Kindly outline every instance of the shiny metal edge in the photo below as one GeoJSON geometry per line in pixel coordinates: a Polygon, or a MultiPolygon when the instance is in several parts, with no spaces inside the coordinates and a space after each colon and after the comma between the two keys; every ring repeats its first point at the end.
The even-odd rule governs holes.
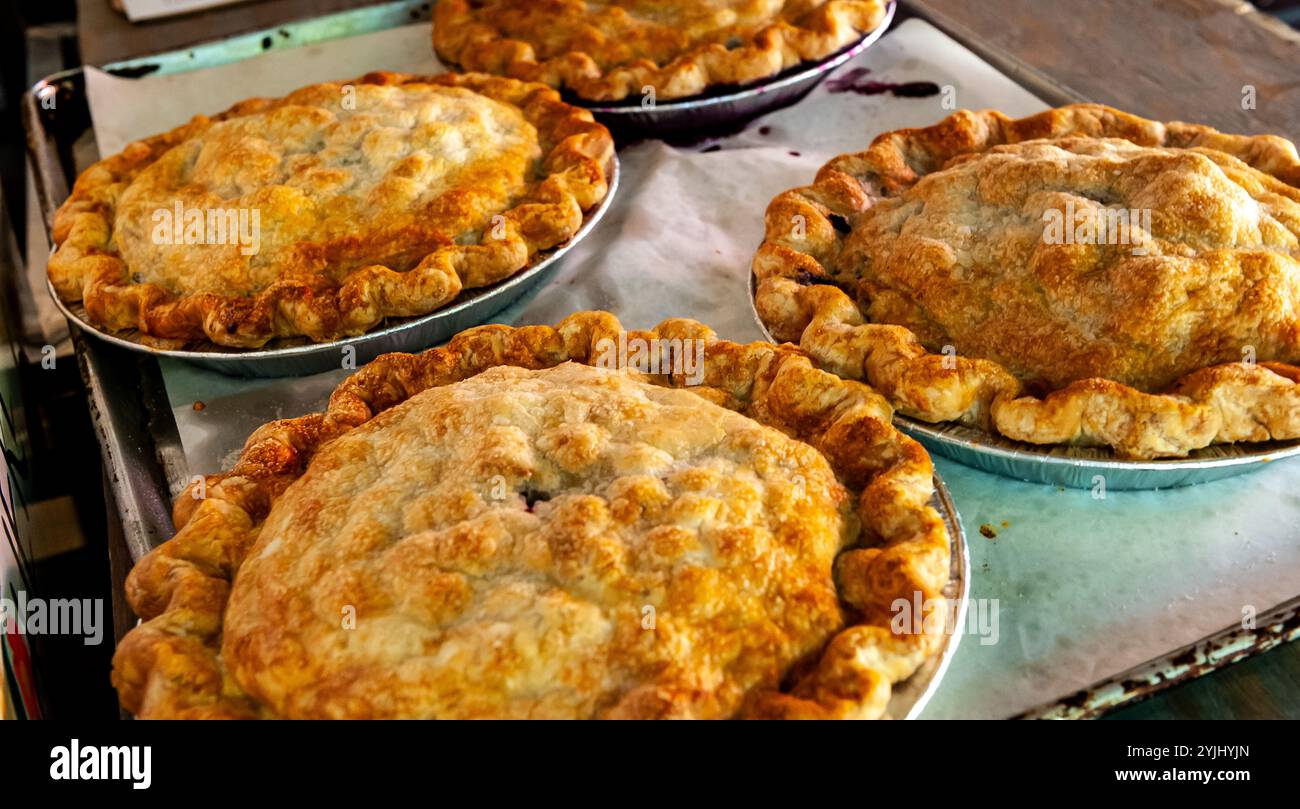
{"type": "Polygon", "coordinates": [[[88,408],[93,426],[98,435],[106,482],[112,493],[120,516],[124,540],[132,562],[137,562],[152,549],[173,536],[171,487],[167,479],[168,471],[160,459],[155,439],[161,425],[160,413],[170,418],[170,411],[163,411],[162,383],[156,364],[136,354],[125,353],[107,344],[91,341],[74,331],[73,339],[83,382],[88,392],[88,408]]]}
{"type": "Polygon", "coordinates": [[[483,321],[505,308],[542,280],[541,276],[592,231],[611,207],[620,183],[620,163],[615,155],[610,167],[608,192],[602,202],[586,216],[583,226],[569,241],[550,251],[540,260],[513,276],[486,288],[472,291],[468,298],[429,314],[354,337],[332,342],[248,351],[194,351],[155,349],[141,344],[132,339],[100,330],[85,319],[84,308],[79,304],[70,305],[61,300],[47,278],[47,287],[59,309],[85,333],[124,349],[157,357],[168,357],[237,377],[269,377],[302,376],[341,368],[345,348],[351,347],[354,352],[349,358],[359,366],[384,353],[419,350],[439,343],[460,331],[483,321]]]}
{"type": "Polygon", "coordinates": [[[970,593],[970,564],[969,548],[961,518],[949,491],[937,472],[934,476],[935,493],[931,503],[941,515],[949,532],[951,553],[949,582],[944,591],[945,598],[956,604],[956,610],[944,613],[948,623],[941,652],[926,660],[907,680],[895,685],[887,710],[888,717],[916,720],[935,694],[955,655],[965,629],[970,593]]]}
{"type": "MultiPolygon", "coordinates": [[[[1066,446],[1036,446],[958,424],[931,424],[895,413],[894,422],[898,428],[924,445],[929,451],[971,467],[1012,479],[1076,489],[1092,489],[1100,485],[1112,491],[1137,491],[1176,488],[1219,480],[1258,471],[1268,464],[1300,456],[1300,440],[1245,444],[1218,445],[1194,451],[1185,459],[1125,460],[1106,448],[1066,446]]],[[[751,271],[748,283],[752,317],[761,333],[771,342],[775,341],[756,307],[756,278],[751,271]]]]}
{"type": "Polygon", "coordinates": [[[834,70],[856,57],[876,42],[890,29],[897,12],[897,2],[891,0],[879,25],[855,43],[822,60],[811,63],[809,67],[773,80],[762,81],[729,93],[701,98],[692,98],[656,103],[653,107],[645,108],[624,102],[616,105],[582,104],[604,122],[621,130],[636,130],[646,134],[667,133],[714,126],[755,116],[792,102],[813,89],[834,70]]]}
{"type": "Polygon", "coordinates": [[[1090,719],[1262,653],[1300,638],[1300,598],[1296,598],[1258,616],[1252,627],[1235,624],[1203,639],[1104,680],[1054,702],[1018,714],[1012,719],[1090,719]]]}
{"type": "Polygon", "coordinates": [[[1156,460],[1124,460],[1108,449],[1092,447],[1039,447],[957,424],[930,424],[896,414],[895,425],[935,453],[972,467],[1013,479],[1077,489],[1091,489],[1103,484],[1107,490],[1126,491],[1168,489],[1210,482],[1258,471],[1271,463],[1300,456],[1300,441],[1269,442],[1257,444],[1218,445],[1194,451],[1187,458],[1156,460]]]}

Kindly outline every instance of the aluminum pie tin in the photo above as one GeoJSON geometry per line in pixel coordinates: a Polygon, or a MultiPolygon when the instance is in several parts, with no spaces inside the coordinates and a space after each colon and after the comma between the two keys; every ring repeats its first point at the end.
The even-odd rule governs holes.
{"type": "Polygon", "coordinates": [[[47,279],[50,294],[61,311],[85,333],[122,348],[159,357],[169,357],[230,376],[246,378],[269,378],[303,376],[349,367],[359,367],[385,353],[419,351],[442,342],[464,330],[483,323],[543,283],[548,270],[595,228],[611,206],[620,182],[619,159],[612,158],[607,193],[603,201],[585,216],[583,226],[569,241],[549,251],[521,272],[485,288],[465,291],[449,305],[425,316],[388,319],[383,326],[363,335],[325,343],[310,343],[304,338],[271,341],[273,347],[248,351],[205,344],[203,350],[164,350],[140,344],[137,332],[111,334],[89,323],[82,303],[68,304],[61,300],[47,279]]]}
{"type": "Polygon", "coordinates": [[[916,719],[928,704],[949,666],[964,633],[969,599],[969,575],[970,565],[969,550],[960,516],[947,487],[936,472],[934,478],[935,494],[930,503],[939,512],[949,533],[951,554],[950,579],[943,592],[950,605],[945,614],[947,622],[940,652],[926,660],[908,679],[895,685],[885,716],[895,719],[916,719]]]}
{"type": "Polygon", "coordinates": [[[638,101],[604,105],[578,101],[573,102],[590,109],[600,121],[618,134],[649,136],[681,134],[733,124],[794,103],[813,90],[833,71],[860,54],[884,35],[894,20],[898,3],[890,1],[880,25],[855,43],[829,57],[804,66],[797,66],[775,77],[756,84],[698,97],[667,101],[644,107],[638,101]]]}
{"type": "Polygon", "coordinates": [[[1032,445],[956,424],[929,424],[903,416],[895,416],[897,426],[935,453],[981,470],[1024,481],[1079,489],[1148,490],[1175,488],[1220,480],[1260,470],[1270,463],[1300,456],[1300,441],[1220,445],[1192,451],[1187,458],[1156,460],[1131,460],[1120,458],[1107,448],[1032,445]]]}
{"type": "MultiPolygon", "coordinates": [[[[894,424],[933,453],[977,469],[1021,481],[1078,489],[1128,491],[1170,489],[1210,482],[1258,471],[1271,463],[1300,456],[1300,440],[1218,445],[1194,451],[1182,459],[1133,460],[1122,458],[1108,448],[1030,444],[961,425],[949,423],[933,424],[895,413],[894,424]]],[[[756,324],[767,340],[775,342],[758,312],[755,299],[756,279],[750,272],[749,285],[751,307],[756,324]]]]}

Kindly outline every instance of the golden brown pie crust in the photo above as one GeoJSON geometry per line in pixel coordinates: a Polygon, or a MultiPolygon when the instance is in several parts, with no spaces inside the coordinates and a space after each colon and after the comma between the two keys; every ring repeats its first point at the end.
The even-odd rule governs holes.
{"type": "Polygon", "coordinates": [[[766,212],[766,237],[753,263],[759,315],[778,340],[795,340],[827,370],[872,384],[904,415],[930,422],[958,422],[1030,443],[1108,446],[1130,458],[1175,457],[1214,444],[1300,438],[1300,391],[1295,364],[1300,362],[1300,163],[1294,145],[1279,137],[1226,135],[1202,125],[1152,122],[1099,105],[1077,105],[1015,121],[997,112],[959,112],[934,127],[885,133],[864,152],[840,156],[822,168],[813,185],[780,194],[766,212]],[[1118,210],[1150,212],[1150,229],[1135,228],[1131,244],[1060,243],[1044,237],[1048,212],[1118,210]]]}
{"type": "Polygon", "coordinates": [[[849,718],[881,716],[892,689],[939,649],[950,560],[949,532],[931,504],[934,470],[924,449],[892,428],[889,405],[867,386],[820,371],[794,346],[725,343],[696,321],[672,320],[627,338],[705,341],[703,386],[681,390],[688,377],[597,369],[603,339],[617,341],[623,329],[611,314],[591,311],[570,316],[558,328],[481,326],[421,355],[388,355],[363,368],[335,391],[326,412],[266,425],[251,436],[236,467],[177,498],[175,537],[146,556],[127,579],[127,598],[144,623],[126,636],[115,655],[113,681],[127,710],[146,718],[504,716],[849,718]],[[919,631],[894,631],[895,600],[919,598],[935,611],[919,631]],[[361,631],[339,629],[339,605],[354,605],[361,631]],[[475,481],[502,485],[505,495],[486,503],[475,481]],[[642,622],[646,603],[659,611],[651,633],[642,622]]]}
{"type": "Polygon", "coordinates": [[[540,82],[568,90],[588,101],[619,101],[654,88],[656,99],[676,99],[696,95],[713,86],[748,83],[768,78],[803,62],[824,58],[849,45],[882,24],[886,9],[884,0],[732,0],[720,3],[690,0],[439,0],[435,9],[433,41],[439,57],[462,68],[540,82]]]}
{"type": "Polygon", "coordinates": [[[252,99],[130,146],[85,170],[55,217],[49,277],[63,301],[82,301],[91,323],[115,331],[138,329],[146,342],[174,347],[205,339],[222,346],[255,348],[274,338],[304,336],[319,342],[365,333],[385,318],[426,314],[452,301],[462,290],[489,285],[526,268],[538,254],[573,237],[587,212],[604,200],[613,152],[612,137],[584,110],[565,104],[550,87],[488,76],[373,73],[356,80],[308,86],[280,99],[252,99]],[[179,205],[182,211],[257,213],[260,229],[255,252],[215,229],[203,244],[159,243],[159,215],[179,205]]]}

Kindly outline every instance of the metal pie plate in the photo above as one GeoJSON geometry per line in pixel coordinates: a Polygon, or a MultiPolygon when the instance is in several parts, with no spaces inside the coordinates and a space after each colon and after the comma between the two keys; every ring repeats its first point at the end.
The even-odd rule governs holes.
{"type": "Polygon", "coordinates": [[[1080,489],[1147,490],[1174,488],[1219,480],[1259,470],[1271,462],[1300,456],[1300,441],[1218,445],[1194,451],[1187,458],[1156,460],[1127,460],[1106,448],[1059,446],[1041,446],[1015,441],[1002,436],[955,424],[930,424],[898,414],[894,420],[899,428],[936,453],[981,470],[1025,481],[1080,489]]]}
{"type": "Polygon", "coordinates": [[[534,263],[512,276],[485,288],[464,291],[452,303],[430,314],[416,317],[387,319],[374,330],[363,335],[325,343],[312,343],[303,338],[270,341],[269,348],[243,350],[204,343],[200,350],[163,350],[142,344],[138,332],[109,333],[90,324],[80,301],[69,305],[60,299],[47,279],[50,294],[61,311],[84,332],[123,348],[160,357],[169,357],[235,377],[260,378],[304,376],[343,368],[345,359],[358,367],[385,353],[419,351],[442,342],[464,330],[484,322],[538,286],[551,268],[595,227],[609,209],[618,189],[620,176],[618,157],[612,159],[606,196],[598,206],[586,214],[582,227],[569,241],[542,254],[534,263]]]}
{"type": "Polygon", "coordinates": [[[853,44],[822,60],[792,68],[775,77],[755,84],[679,100],[664,101],[644,108],[639,100],[608,104],[574,101],[592,111],[600,121],[620,135],[667,136],[720,127],[749,119],[795,102],[814,89],[833,71],[861,53],[887,32],[895,17],[898,3],[890,1],[880,25],[853,44]]]}
{"type": "MultiPolygon", "coordinates": [[[[1191,452],[1185,459],[1133,460],[1121,458],[1108,448],[1029,444],[961,425],[949,423],[932,424],[896,413],[894,421],[898,428],[921,443],[931,452],[981,470],[1017,480],[1079,489],[1148,490],[1175,488],[1219,480],[1260,470],[1272,462],[1300,456],[1300,440],[1246,444],[1217,445],[1191,452]]],[[[755,321],[767,340],[775,342],[755,307],[756,279],[751,272],[749,278],[750,301],[755,321]]]]}
{"type": "Polygon", "coordinates": [[[935,494],[930,503],[939,512],[949,533],[951,553],[950,580],[943,593],[951,605],[945,613],[947,623],[940,652],[929,658],[906,680],[895,685],[886,712],[887,717],[895,719],[916,719],[929,702],[951,662],[965,629],[969,598],[969,552],[961,520],[947,487],[936,472],[934,478],[935,494]]]}

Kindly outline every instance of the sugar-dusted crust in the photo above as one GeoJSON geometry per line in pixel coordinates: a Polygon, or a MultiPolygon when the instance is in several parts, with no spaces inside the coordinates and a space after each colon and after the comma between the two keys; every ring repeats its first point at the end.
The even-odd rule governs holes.
{"type": "Polygon", "coordinates": [[[177,498],[176,536],[143,559],[127,580],[127,596],[144,623],[126,636],[115,657],[113,679],[125,707],[139,717],[415,716],[754,717],[880,717],[892,689],[940,647],[950,554],[948,530],[931,504],[934,472],[925,450],[890,426],[891,409],[872,389],[819,370],[794,346],[729,344],[695,321],[671,320],[627,339],[705,340],[702,386],[685,389],[687,374],[647,376],[602,367],[602,340],[617,341],[622,328],[612,314],[574,314],[556,328],[481,326],[421,355],[385,355],[336,389],[326,412],[266,425],[251,436],[236,467],[177,498]],[[919,598],[935,611],[921,627],[891,628],[895,600],[919,598]],[[356,629],[340,628],[353,607],[356,629]]]}
{"type": "Polygon", "coordinates": [[[777,339],[798,341],[822,366],[850,379],[866,379],[905,415],[931,422],[955,421],[1031,443],[1101,445],[1132,458],[1176,457],[1216,443],[1300,438],[1300,390],[1293,365],[1300,362],[1300,165],[1294,144],[1277,137],[1227,135],[1203,126],[1151,122],[1103,106],[1079,104],[1016,121],[996,112],[959,112],[934,127],[884,134],[867,151],[837,157],[821,169],[813,185],[780,194],[767,210],[765,239],[753,263],[759,315],[777,339]],[[1120,210],[1133,212],[1129,234],[1114,228],[1106,239],[1052,238],[1046,217],[1075,211],[1075,223],[1098,222],[1120,210]]]}
{"type": "Polygon", "coordinates": [[[91,323],[115,331],[137,329],[146,341],[175,347],[205,339],[223,346],[255,348],[274,338],[304,336],[319,342],[365,333],[385,318],[426,314],[452,301],[462,290],[492,284],[527,267],[538,253],[568,241],[607,193],[614,144],[607,130],[546,86],[481,75],[422,76],[376,72],[356,80],[308,86],[280,99],[253,99],[130,146],[85,170],[55,217],[49,276],[64,301],[82,301],[91,323]],[[181,223],[190,211],[200,211],[206,226],[189,232],[168,227],[166,217],[181,223]],[[226,213],[244,214],[244,242],[233,238],[226,213]]]}
{"type": "Polygon", "coordinates": [[[878,27],[885,17],[885,0],[736,0],[708,2],[694,0],[439,0],[435,8],[433,42],[439,57],[460,67],[540,82],[568,90],[588,101],[617,101],[641,94],[650,86],[660,101],[698,95],[714,85],[741,84],[765,79],[800,63],[829,56],[878,27]]]}

